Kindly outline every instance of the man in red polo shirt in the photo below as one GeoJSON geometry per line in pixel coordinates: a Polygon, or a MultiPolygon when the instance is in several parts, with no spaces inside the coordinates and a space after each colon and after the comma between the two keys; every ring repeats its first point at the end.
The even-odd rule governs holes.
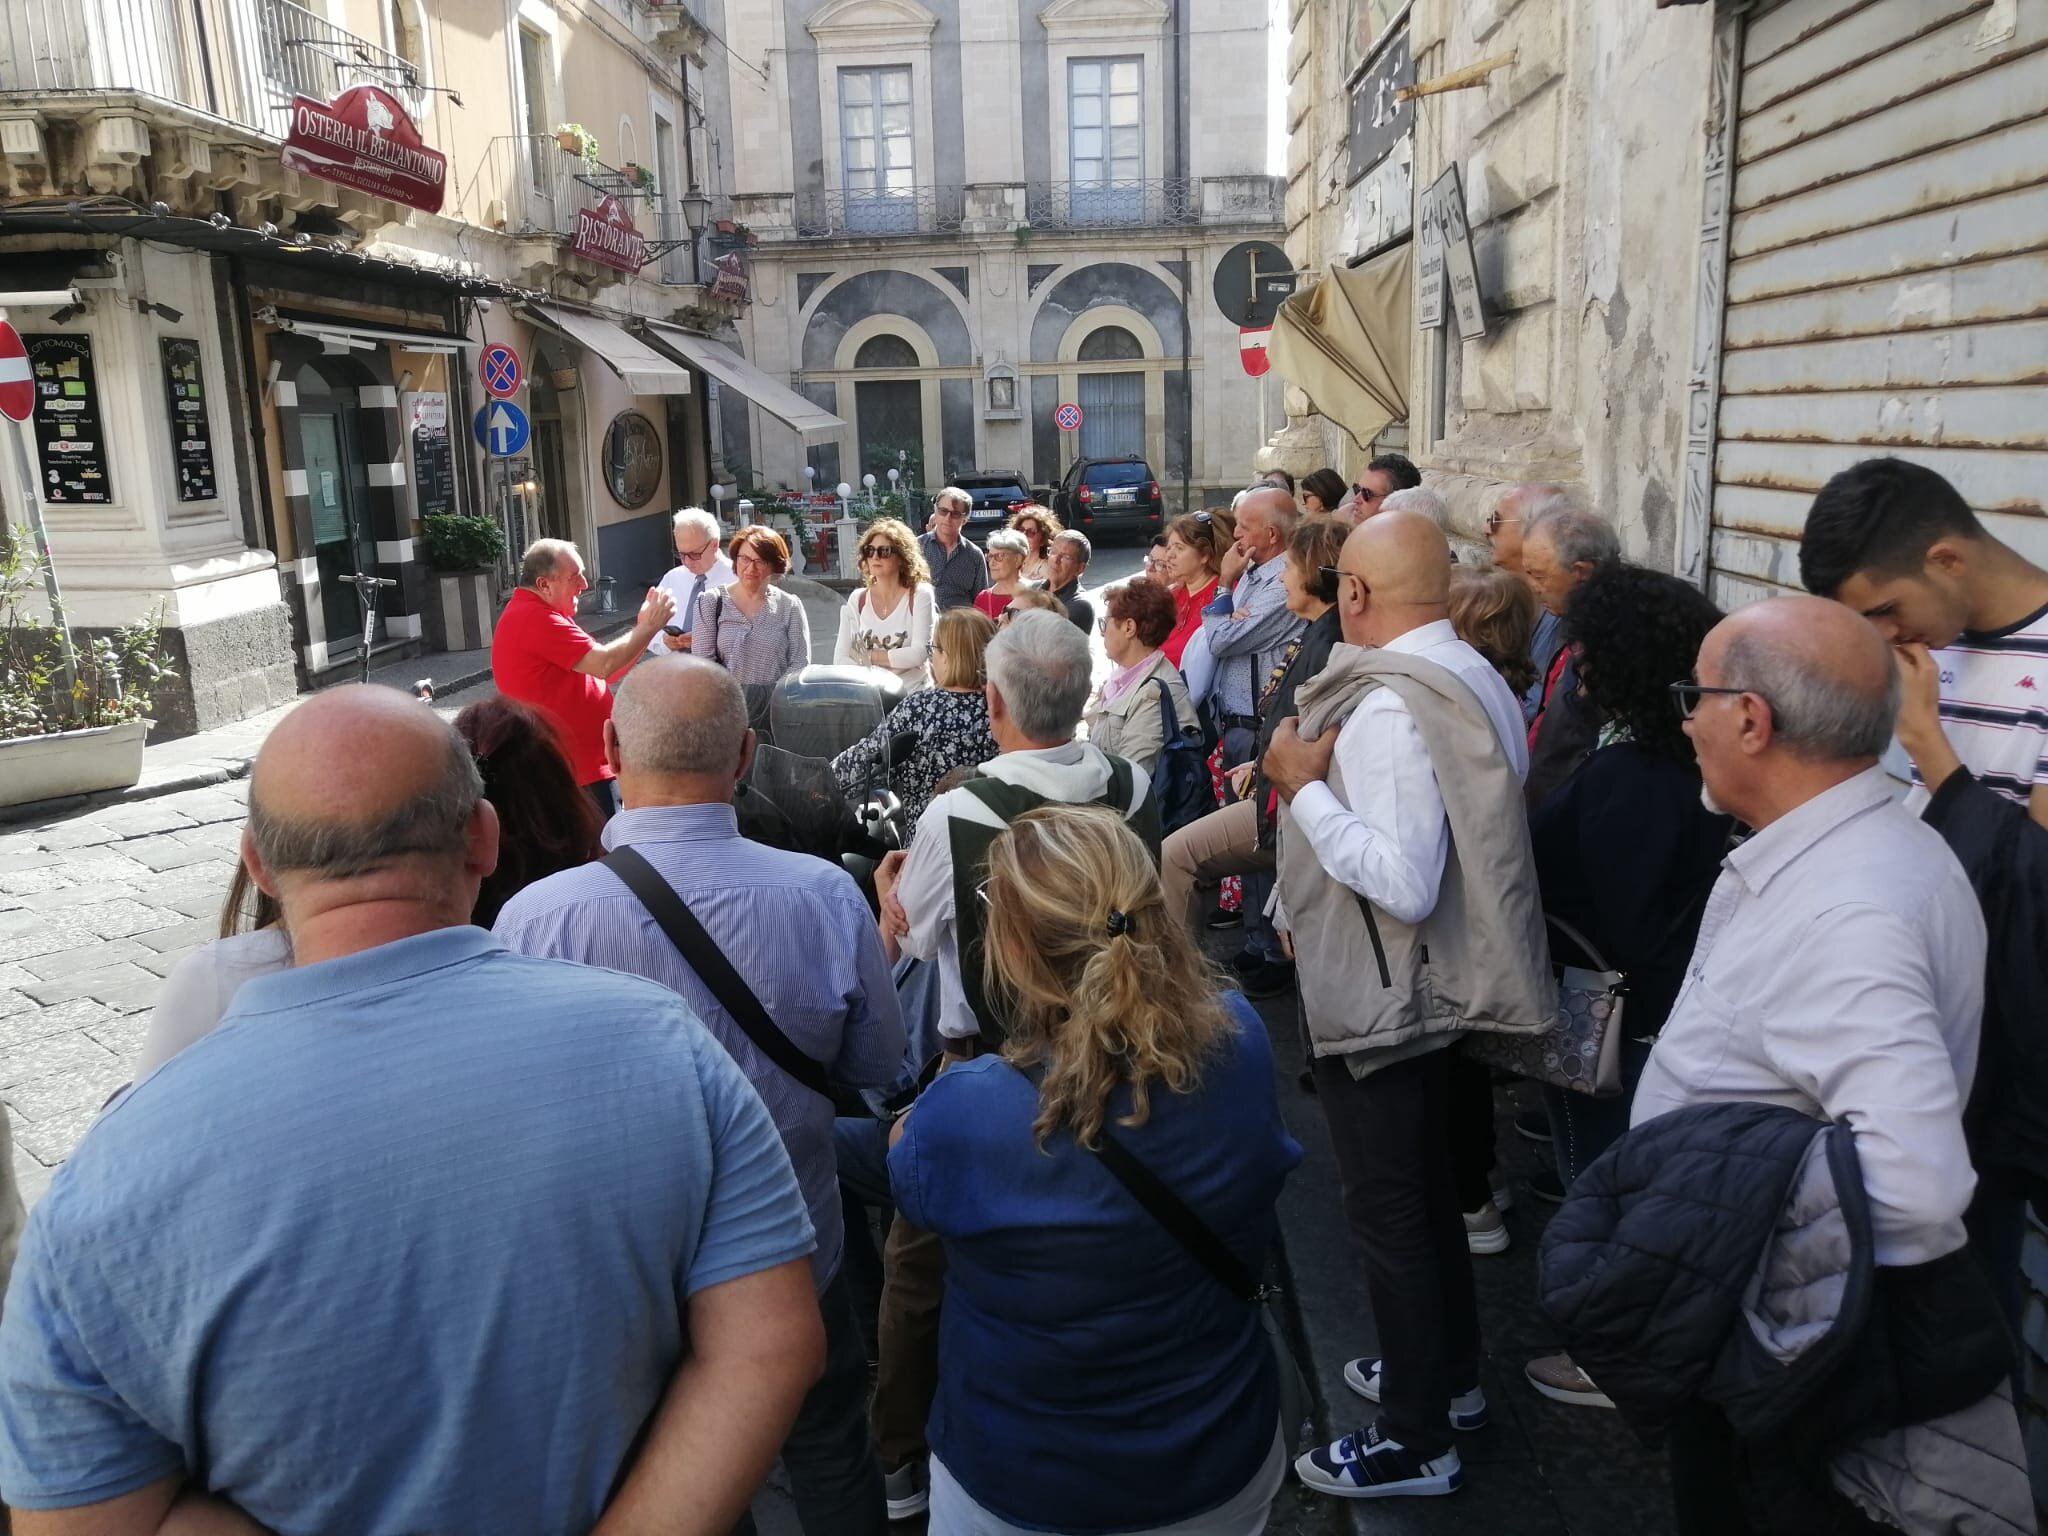
{"type": "Polygon", "coordinates": [[[492,679],[501,695],[534,706],[555,725],[575,777],[607,818],[618,808],[613,770],[604,761],[603,728],[613,705],[608,683],[630,668],[674,615],[674,600],[660,589],[649,590],[632,629],[601,645],[574,620],[576,599],[587,587],[582,558],[573,543],[545,538],[533,543],[521,558],[520,583],[497,622],[492,645],[492,679]]]}

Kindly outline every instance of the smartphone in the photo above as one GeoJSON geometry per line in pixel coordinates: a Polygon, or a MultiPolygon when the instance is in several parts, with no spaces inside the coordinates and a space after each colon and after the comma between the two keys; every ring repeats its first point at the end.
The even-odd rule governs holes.
{"type": "Polygon", "coordinates": [[[664,633],[673,637],[683,637],[686,632],[679,626],[674,624],[670,624],[664,627],[664,633]]]}

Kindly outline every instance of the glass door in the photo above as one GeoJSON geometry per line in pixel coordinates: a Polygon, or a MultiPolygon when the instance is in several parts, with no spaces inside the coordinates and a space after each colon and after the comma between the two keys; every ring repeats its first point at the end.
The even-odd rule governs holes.
{"type": "Polygon", "coordinates": [[[376,550],[355,407],[341,400],[300,411],[300,422],[320,592],[330,658],[356,653],[361,641],[363,610],[357,589],[341,577],[377,573],[376,550]]]}

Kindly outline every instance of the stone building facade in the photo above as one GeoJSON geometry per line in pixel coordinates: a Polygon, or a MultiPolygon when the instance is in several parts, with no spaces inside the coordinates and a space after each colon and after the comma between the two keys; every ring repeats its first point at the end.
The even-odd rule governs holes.
{"type": "Polygon", "coordinates": [[[928,487],[974,469],[1016,472],[1028,488],[1055,483],[1077,456],[1143,455],[1171,501],[1202,502],[1243,485],[1264,433],[1281,422],[1278,385],[1255,383],[1240,364],[1240,324],[1216,300],[1216,274],[1264,245],[1263,270],[1280,269],[1278,180],[1267,175],[1266,16],[1228,0],[786,0],[746,5],[711,0],[706,20],[752,68],[729,68],[718,158],[734,223],[748,233],[755,298],[739,330],[747,357],[837,418],[839,424],[801,435],[767,412],[720,409],[719,447],[739,478],[778,488],[828,487],[897,468],[928,487]],[[1082,408],[1080,430],[1062,432],[1054,418],[1063,402],[1082,408]]]}

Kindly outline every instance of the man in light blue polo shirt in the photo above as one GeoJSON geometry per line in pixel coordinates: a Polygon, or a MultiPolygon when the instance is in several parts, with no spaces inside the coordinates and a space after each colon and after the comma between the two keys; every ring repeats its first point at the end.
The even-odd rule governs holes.
{"type": "Polygon", "coordinates": [[[256,764],[242,854],[260,886],[281,899],[297,968],[247,983],[220,1028],[134,1087],[85,1138],[31,1218],[0,1327],[0,1489],[19,1530],[155,1531],[175,1502],[184,1517],[242,1513],[279,1532],[457,1536],[648,1530],[686,1506],[705,1532],[729,1530],[760,1484],[824,1356],[808,1261],[814,1237],[786,1155],[758,1096],[674,993],[632,978],[509,953],[466,921],[480,880],[496,864],[497,824],[467,751],[446,724],[397,691],[354,686],[313,697],[276,728],[256,764]],[[62,1511],[61,1528],[27,1511],[62,1511]]]}
{"type": "MultiPolygon", "coordinates": [[[[729,671],[710,662],[678,656],[641,665],[622,684],[604,733],[607,761],[618,777],[624,810],[605,827],[605,847],[633,849],[678,894],[790,1044],[847,1087],[886,1087],[903,1071],[904,1031],[887,959],[870,910],[851,876],[830,861],[745,840],[740,835],[732,798],[755,750],[745,697],[729,671]]],[[[868,1369],[854,1308],[838,1275],[843,1239],[831,1100],[787,1073],[756,1046],[673,944],[639,897],[607,866],[589,864],[542,879],[511,898],[494,929],[511,949],[640,975],[678,993],[742,1067],[774,1119],[795,1166],[819,1240],[812,1266],[827,1330],[827,1370],[809,1395],[782,1453],[806,1536],[882,1536],[887,1527],[882,1474],[866,1419],[868,1369]]]]}

